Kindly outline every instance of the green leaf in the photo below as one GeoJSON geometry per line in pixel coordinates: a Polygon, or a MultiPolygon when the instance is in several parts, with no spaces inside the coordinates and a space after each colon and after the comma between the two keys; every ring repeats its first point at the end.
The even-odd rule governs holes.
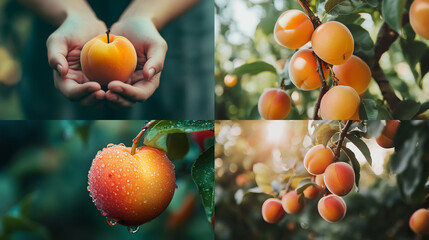
{"type": "Polygon", "coordinates": [[[397,106],[394,112],[393,113],[393,118],[399,120],[409,120],[411,119],[419,112],[421,104],[415,101],[411,100],[402,100],[397,106]]]}
{"type": "Polygon", "coordinates": [[[167,147],[167,155],[170,160],[176,160],[183,159],[188,152],[190,148],[190,145],[189,140],[187,134],[183,133],[173,133],[167,135],[166,145],[167,147]]]}
{"type": "Polygon", "coordinates": [[[383,130],[385,126],[381,121],[373,120],[369,120],[368,122],[367,120],[367,125],[368,129],[367,134],[367,138],[371,138],[380,136],[380,135],[383,130]]]}
{"type": "Polygon", "coordinates": [[[354,41],[354,50],[353,54],[358,56],[359,57],[364,61],[371,67],[373,64],[372,59],[373,61],[374,53],[374,43],[370,36],[370,35],[367,30],[362,27],[358,25],[352,24],[348,24],[347,27],[350,31],[352,34],[354,41]]]}
{"type": "Polygon", "coordinates": [[[312,141],[315,145],[319,144],[323,144],[326,147],[333,135],[334,136],[337,132],[338,134],[339,130],[338,125],[335,125],[330,123],[328,124],[324,124],[317,128],[312,135],[312,141]]]}
{"type": "Polygon", "coordinates": [[[390,163],[392,170],[394,174],[402,174],[406,169],[410,163],[412,158],[413,158],[415,153],[415,149],[419,139],[419,135],[418,132],[413,132],[413,135],[409,138],[403,142],[403,144],[398,151],[396,151],[394,155],[392,157],[390,163]]]}
{"type": "Polygon", "coordinates": [[[372,165],[372,160],[369,148],[368,147],[360,138],[353,134],[347,134],[346,137],[348,139],[360,150],[366,159],[369,164],[372,165]]]}
{"type": "Polygon", "coordinates": [[[378,115],[378,112],[375,101],[371,99],[361,99],[361,100],[359,108],[359,118],[362,119],[372,120],[376,120],[378,115]]]}
{"type": "Polygon", "coordinates": [[[207,216],[209,222],[212,223],[212,217],[214,214],[215,209],[214,208],[214,195],[215,197],[214,189],[214,180],[215,182],[214,173],[214,145],[212,147],[203,152],[194,163],[191,170],[191,175],[199,191],[207,216]]]}
{"type": "Polygon", "coordinates": [[[403,39],[401,38],[400,40],[400,44],[404,57],[413,73],[415,79],[418,84],[420,79],[420,78],[419,74],[416,69],[417,62],[418,63],[419,63],[421,59],[429,49],[424,42],[416,41],[407,39],[403,39]]]}
{"type": "Polygon", "coordinates": [[[355,175],[355,183],[357,188],[359,187],[360,173],[360,165],[353,151],[352,151],[348,148],[343,146],[342,148],[341,148],[350,161],[351,161],[352,165],[355,175]]]}
{"type": "Polygon", "coordinates": [[[258,61],[256,62],[244,64],[234,70],[231,74],[240,75],[246,74],[255,75],[266,71],[271,72],[275,74],[277,74],[277,71],[275,67],[270,64],[267,63],[262,61],[258,61]]]}
{"type": "Polygon", "coordinates": [[[317,185],[313,182],[312,182],[310,177],[305,177],[307,178],[303,178],[298,184],[297,188],[294,190],[298,193],[296,194],[301,194],[306,188],[312,185],[317,185]]]}
{"type": "Polygon", "coordinates": [[[405,9],[406,0],[383,0],[382,3],[382,15],[385,22],[394,30],[399,33],[401,28],[401,24],[403,13],[405,9]]]}
{"type": "Polygon", "coordinates": [[[370,6],[374,7],[379,4],[375,1],[369,0],[328,0],[325,5],[325,11],[330,14],[333,15],[342,15],[349,14],[358,9],[366,6],[370,6]]]}

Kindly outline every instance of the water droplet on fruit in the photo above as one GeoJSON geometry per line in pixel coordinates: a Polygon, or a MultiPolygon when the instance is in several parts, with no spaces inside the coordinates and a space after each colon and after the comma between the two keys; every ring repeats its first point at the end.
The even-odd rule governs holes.
{"type": "Polygon", "coordinates": [[[128,184],[130,181],[128,178],[127,180],[128,184]]]}
{"type": "Polygon", "coordinates": [[[117,220],[116,222],[115,220],[110,218],[106,218],[107,222],[110,226],[114,226],[117,224],[117,220]]]}
{"type": "Polygon", "coordinates": [[[103,163],[102,162],[101,167],[105,167],[105,164],[103,163]]]}
{"type": "Polygon", "coordinates": [[[178,189],[178,185],[176,183],[175,185],[175,189],[178,189]]]}
{"type": "Polygon", "coordinates": [[[125,147],[125,144],[121,143],[119,144],[118,145],[118,146],[125,147]]]}
{"type": "Polygon", "coordinates": [[[88,185],[87,187],[87,191],[90,191],[90,187],[88,185]]]}
{"type": "Polygon", "coordinates": [[[107,145],[107,148],[110,148],[116,145],[112,143],[111,143],[107,145]]]}
{"type": "Polygon", "coordinates": [[[139,226],[128,226],[127,229],[129,232],[134,234],[135,233],[139,230],[139,226]]]}

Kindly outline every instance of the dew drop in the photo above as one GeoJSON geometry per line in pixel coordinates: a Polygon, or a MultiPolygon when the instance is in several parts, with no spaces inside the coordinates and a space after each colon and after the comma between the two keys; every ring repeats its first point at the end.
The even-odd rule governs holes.
{"type": "Polygon", "coordinates": [[[107,148],[110,148],[116,145],[112,143],[111,143],[107,145],[107,148]]]}
{"type": "Polygon", "coordinates": [[[113,226],[115,226],[117,223],[118,222],[111,218],[106,218],[108,225],[113,226]]]}
{"type": "Polygon", "coordinates": [[[178,185],[176,183],[175,185],[175,189],[178,189],[178,185]]]}
{"type": "Polygon", "coordinates": [[[102,162],[101,167],[105,167],[105,164],[103,163],[102,162]]]}
{"type": "Polygon", "coordinates": [[[134,234],[135,233],[139,230],[139,226],[128,226],[127,229],[129,232],[134,234]]]}
{"type": "Polygon", "coordinates": [[[90,191],[90,187],[88,185],[87,187],[87,191],[90,191]]]}

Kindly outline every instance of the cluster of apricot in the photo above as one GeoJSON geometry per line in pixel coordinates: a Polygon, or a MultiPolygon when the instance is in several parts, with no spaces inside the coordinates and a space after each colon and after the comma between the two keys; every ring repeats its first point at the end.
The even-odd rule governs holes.
{"type": "MultiPolygon", "coordinates": [[[[359,113],[360,95],[365,92],[371,80],[371,71],[367,64],[357,56],[352,55],[354,48],[354,39],[348,28],[340,22],[332,21],[321,24],[315,29],[311,20],[304,12],[297,10],[287,10],[277,20],[274,31],[275,40],[281,45],[290,49],[297,49],[302,47],[310,41],[313,49],[301,49],[295,52],[289,62],[288,72],[291,81],[298,88],[305,91],[318,89],[321,85],[321,74],[326,81],[332,66],[333,87],[322,97],[320,108],[321,117],[326,120],[359,120],[359,113]],[[317,57],[321,59],[320,64],[323,73],[318,72],[317,57]]],[[[289,114],[291,107],[291,101],[289,96],[285,91],[277,89],[268,89],[260,96],[258,107],[261,116],[265,119],[273,120],[283,119],[289,114]]]]}

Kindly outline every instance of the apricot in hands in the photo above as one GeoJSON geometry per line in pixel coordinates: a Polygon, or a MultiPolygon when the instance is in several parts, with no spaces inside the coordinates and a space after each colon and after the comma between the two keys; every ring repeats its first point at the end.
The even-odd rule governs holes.
{"type": "Polygon", "coordinates": [[[393,147],[394,139],[395,136],[400,123],[400,121],[398,120],[388,120],[387,122],[386,120],[386,125],[382,132],[380,136],[376,138],[376,143],[377,141],[378,145],[384,148],[391,148],[393,147]]]}
{"type": "Polygon", "coordinates": [[[352,87],[346,86],[333,86],[322,98],[320,108],[321,117],[325,120],[349,120],[356,117],[356,112],[358,111],[360,103],[360,98],[358,94],[352,87]]]}
{"type": "Polygon", "coordinates": [[[283,196],[281,202],[282,200],[282,205],[285,212],[289,214],[294,214],[298,213],[302,210],[305,205],[305,203],[304,202],[300,203],[299,201],[299,197],[296,191],[290,191],[283,196]]]}
{"type": "Polygon", "coordinates": [[[355,181],[355,175],[352,167],[348,164],[344,162],[338,162],[330,165],[326,168],[324,175],[324,180],[325,184],[329,191],[336,195],[340,196],[344,196],[348,194],[352,189],[354,185],[355,181]]]}
{"type": "Polygon", "coordinates": [[[301,11],[297,10],[287,10],[279,17],[277,21],[275,26],[274,33],[275,39],[279,44],[291,49],[297,49],[301,47],[307,43],[311,38],[314,29],[313,25],[311,21],[307,15],[301,11]]]}
{"type": "MultiPolygon", "coordinates": [[[[314,56],[312,51],[308,49],[303,49],[296,52],[292,57],[289,64],[289,74],[290,78],[294,85],[303,90],[313,90],[321,86],[321,81],[317,69],[316,57],[314,56]]],[[[329,73],[329,68],[323,67],[323,73],[326,80],[329,73]]]]}
{"type": "Polygon", "coordinates": [[[341,85],[349,86],[356,90],[357,93],[360,94],[364,93],[368,87],[371,79],[371,71],[369,67],[363,60],[356,56],[352,55],[344,64],[334,66],[333,69],[335,76],[338,80],[338,84],[341,85]]]}
{"type": "Polygon", "coordinates": [[[334,154],[330,148],[325,148],[322,143],[318,145],[314,146],[306,153],[304,160],[304,166],[309,173],[315,175],[322,174],[324,173],[326,168],[333,162],[334,154]]]}
{"type": "Polygon", "coordinates": [[[83,73],[87,76],[89,80],[98,82],[103,86],[107,86],[112,81],[116,80],[125,82],[129,79],[136,68],[137,61],[137,57],[135,49],[131,42],[124,37],[111,34],[105,35],[105,34],[96,37],[86,43],[81,52],[81,65],[83,73]]]}
{"type": "Polygon", "coordinates": [[[145,146],[137,148],[135,154],[131,156],[131,148],[128,148],[123,145],[114,145],[112,144],[98,153],[92,163],[88,177],[88,188],[94,203],[104,216],[118,223],[128,226],[137,226],[149,221],[160,215],[167,207],[172,199],[175,189],[175,179],[174,166],[163,151],[150,147],[145,146]]]}
{"type": "Polygon", "coordinates": [[[260,114],[264,119],[269,120],[281,120],[285,118],[289,114],[291,107],[291,100],[289,96],[285,91],[278,89],[268,89],[260,96],[258,104],[258,109],[260,114]]]}
{"type": "Polygon", "coordinates": [[[346,213],[346,205],[343,199],[340,197],[333,195],[329,195],[320,199],[318,203],[318,211],[322,218],[329,222],[335,222],[339,221],[343,219],[346,213]]]}
{"type": "Polygon", "coordinates": [[[419,209],[415,212],[414,212],[409,221],[409,225],[412,230],[413,231],[417,234],[424,235],[429,234],[429,210],[425,209],[421,208],[423,209],[419,209]]]}
{"type": "Polygon", "coordinates": [[[279,199],[273,198],[269,198],[263,203],[262,208],[262,215],[264,220],[269,223],[276,223],[280,221],[284,216],[285,212],[282,207],[282,203],[279,199]]]}
{"type": "Polygon", "coordinates": [[[341,23],[336,21],[330,21],[332,22],[327,22],[321,25],[315,29],[311,38],[312,47],[317,56],[327,63],[334,65],[339,65],[345,63],[349,59],[353,52],[354,48],[354,42],[353,37],[351,33],[347,27],[341,23]]]}
{"type": "Polygon", "coordinates": [[[411,5],[410,9],[409,16],[410,23],[414,31],[423,38],[429,40],[429,0],[415,0],[411,5]]]}

